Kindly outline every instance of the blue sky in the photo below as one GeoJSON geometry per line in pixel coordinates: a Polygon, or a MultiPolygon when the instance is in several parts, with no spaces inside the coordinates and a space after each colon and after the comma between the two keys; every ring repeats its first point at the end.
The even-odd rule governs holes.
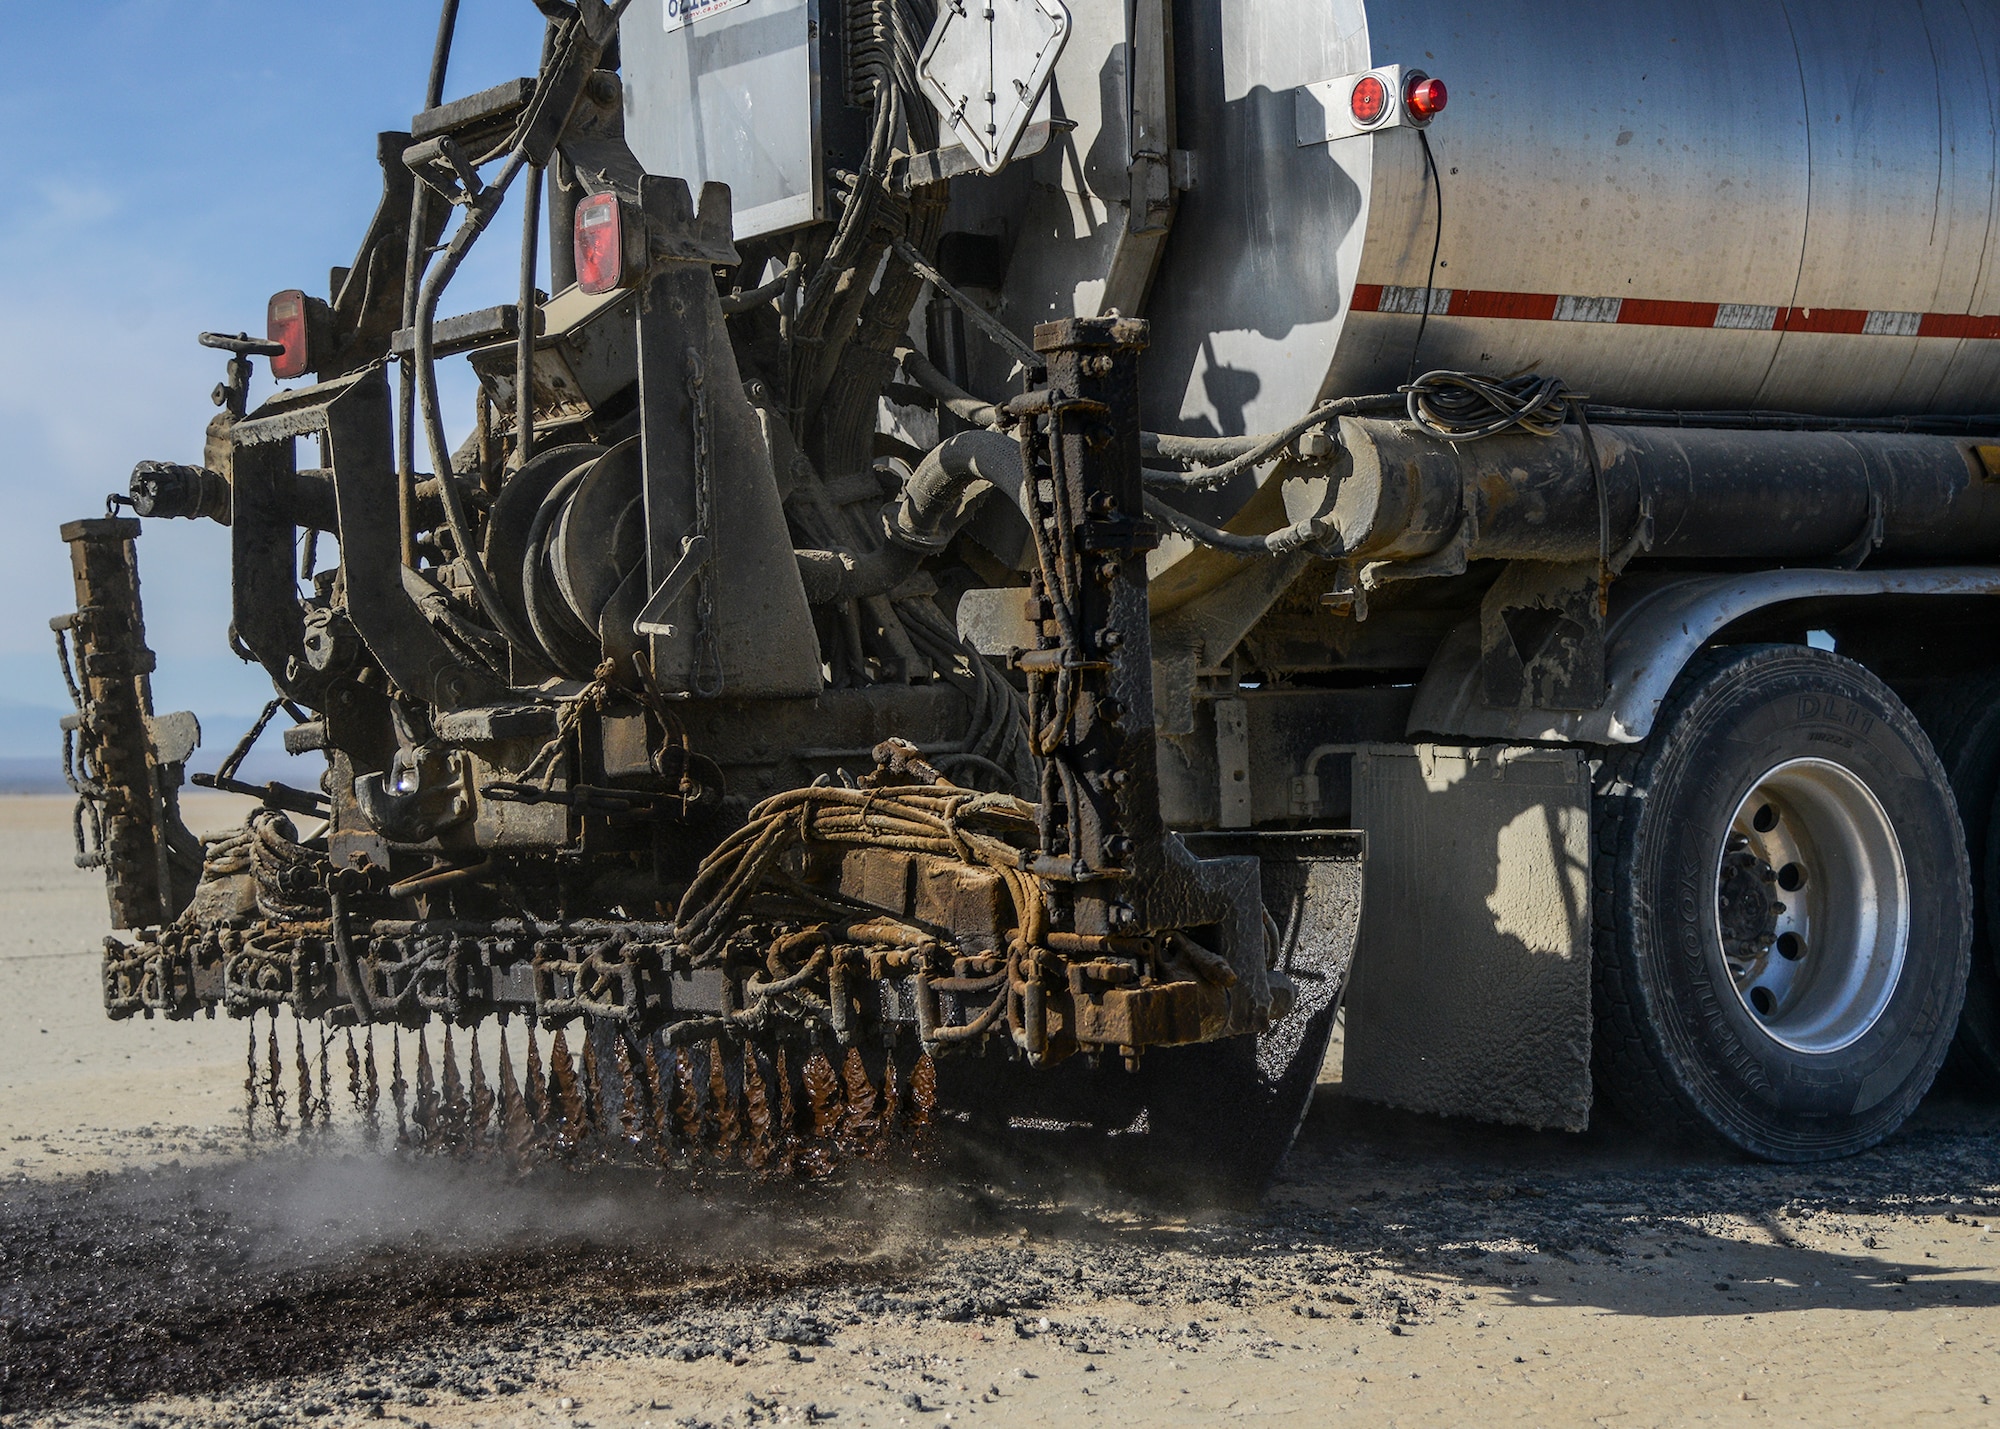
{"type": "MultiPolygon", "coordinates": [[[[380,192],[373,135],[406,126],[421,101],[438,9],[434,0],[5,0],[0,10],[0,248],[0,688],[0,705],[66,706],[46,621],[73,604],[60,522],[99,513],[139,458],[198,461],[223,357],[195,345],[199,330],[261,330],[268,295],[292,286],[324,295],[329,267],[350,262],[380,192]]],[[[216,717],[256,711],[269,685],[227,651],[227,532],[208,523],[150,522],[139,548],[159,704],[216,717]]],[[[529,0],[464,0],[447,98],[534,70],[543,22],[529,0]]],[[[446,300],[447,313],[506,299],[513,291],[517,225],[503,216],[446,300]]],[[[205,761],[219,759],[236,733],[208,719],[205,761]]],[[[447,414],[456,432],[470,421],[463,401],[447,414]]]]}

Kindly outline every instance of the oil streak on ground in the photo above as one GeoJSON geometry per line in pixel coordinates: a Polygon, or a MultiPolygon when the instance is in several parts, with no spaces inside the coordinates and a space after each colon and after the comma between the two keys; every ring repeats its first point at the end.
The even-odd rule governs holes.
{"type": "Polygon", "coordinates": [[[760,1423],[785,1417],[886,1424],[929,1411],[1000,1421],[1095,1413],[1114,1421],[1202,1416],[1231,1399],[1279,1415],[1350,1402],[1463,1423],[1466,1393],[1498,1396],[1479,1417],[1669,1424],[1693,1417],[1692,1394],[1817,1422],[1876,1398],[1899,1419],[1926,1404],[1978,1416],[2000,1389],[1992,1217],[2000,1208],[1992,1112],[1937,1106],[1893,1147],[1820,1172],[1780,1171],[1690,1155],[1656,1159],[1622,1133],[1572,1143],[1361,1112],[1334,1099],[1320,1109],[1284,1186],[1254,1212],[1164,1210],[1156,1200],[954,1158],[937,1181],[849,1179],[837,1188],[759,1190],[738,1179],[691,1186],[637,1174],[500,1178],[488,1167],[292,1151],[241,1161],[17,1185],[0,1214],[0,1406],[11,1414],[93,1423],[138,1399],[153,1423],[327,1420],[389,1412],[414,1422],[760,1423]]]}

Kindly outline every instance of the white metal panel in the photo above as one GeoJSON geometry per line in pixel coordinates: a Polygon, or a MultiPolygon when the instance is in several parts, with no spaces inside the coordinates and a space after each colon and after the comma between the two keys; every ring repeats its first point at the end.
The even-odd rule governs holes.
{"type": "Polygon", "coordinates": [[[620,24],[627,140],[648,173],[685,178],[695,193],[709,180],[731,185],[736,238],[744,239],[812,222],[822,215],[824,178],[821,156],[818,0],[757,0],[704,13],[670,28],[664,0],[638,0],[620,24]]]}

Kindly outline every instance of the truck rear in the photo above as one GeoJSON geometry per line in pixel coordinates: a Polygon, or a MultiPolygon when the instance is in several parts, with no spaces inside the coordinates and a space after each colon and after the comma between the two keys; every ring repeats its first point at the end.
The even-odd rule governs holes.
{"type": "Polygon", "coordinates": [[[1640,1118],[1784,1161],[1846,1155],[1894,1132],[1955,1046],[1974,1075],[2000,1076],[2000,1023],[1981,901],[1999,766],[2000,305],[1984,260],[1995,231],[1996,14],[1843,4],[1799,27],[1781,4],[1660,4],[1551,44],[1555,6],[1434,4],[852,0],[539,0],[548,38],[535,76],[444,102],[456,3],[446,3],[424,109],[378,142],[384,198],[330,292],[275,295],[265,338],[203,336],[231,356],[201,466],[141,463],[117,516],[71,524],[79,611],[57,622],[72,678],[80,856],[106,868],[116,926],[104,963],[111,1015],[230,1016],[311,1021],[373,1059],[378,1029],[418,1038],[417,1143],[605,1148],[818,1171],[944,1118],[1082,1124],[1260,1185],[1290,1145],[1345,1007],[1344,1081],[1354,1095],[1441,1113],[1581,1130],[1601,1094],[1640,1118]],[[209,520],[229,552],[235,649],[270,674],[273,702],[204,784],[261,800],[242,831],[199,843],[177,814],[200,731],[151,705],[134,518],[209,520]],[[454,276],[510,195],[521,200],[519,300],[469,313],[446,305],[454,276]],[[317,779],[251,787],[239,767],[270,724],[317,779]],[[452,444],[437,366],[462,356],[478,388],[452,444]],[[293,385],[250,407],[251,362],[293,385]],[[479,1061],[480,1027],[499,1023],[497,1079],[479,1061]]]}

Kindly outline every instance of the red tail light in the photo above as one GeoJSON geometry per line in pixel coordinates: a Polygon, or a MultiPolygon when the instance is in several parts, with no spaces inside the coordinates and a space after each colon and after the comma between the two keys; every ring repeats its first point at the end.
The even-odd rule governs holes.
{"type": "Polygon", "coordinates": [[[1364,126],[1371,126],[1382,120],[1388,110],[1389,92],[1383,81],[1372,73],[1360,79],[1351,91],[1350,104],[1352,114],[1356,122],[1364,126]]]}
{"type": "Polygon", "coordinates": [[[626,284],[624,217],[618,197],[610,192],[583,199],[576,211],[574,234],[574,254],[578,285],[586,293],[594,295],[608,293],[626,284]]]}
{"type": "Polygon", "coordinates": [[[314,370],[315,362],[311,348],[308,300],[301,290],[286,290],[270,298],[267,314],[267,335],[270,341],[283,344],[284,351],[270,359],[272,375],[279,380],[297,379],[314,370]]]}
{"type": "Polygon", "coordinates": [[[1413,119],[1419,123],[1427,123],[1446,108],[1448,97],[1447,88],[1441,80],[1423,76],[1413,76],[1406,90],[1405,107],[1413,119]]]}

